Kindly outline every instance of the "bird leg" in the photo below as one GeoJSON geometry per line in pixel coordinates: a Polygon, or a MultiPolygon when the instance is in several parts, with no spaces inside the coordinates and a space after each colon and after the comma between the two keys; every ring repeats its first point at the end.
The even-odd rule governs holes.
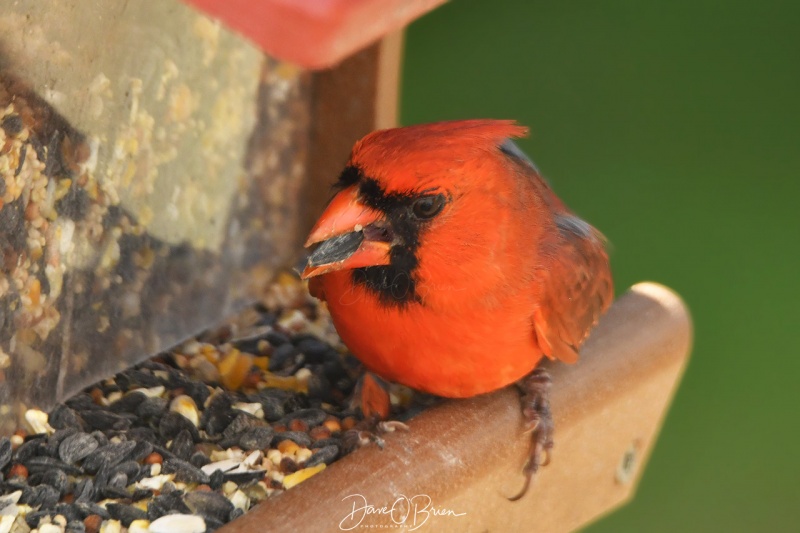
{"type": "Polygon", "coordinates": [[[381,435],[400,429],[408,431],[408,426],[402,422],[388,420],[391,409],[391,405],[386,383],[375,375],[368,372],[362,376],[357,385],[354,397],[358,403],[364,418],[351,429],[344,433],[344,446],[347,453],[360,447],[375,442],[382,450],[385,444],[381,435]]]}
{"type": "Polygon", "coordinates": [[[517,501],[525,495],[530,485],[532,479],[540,467],[548,464],[550,459],[550,451],[553,447],[553,433],[554,425],[550,409],[549,396],[552,381],[548,372],[542,368],[537,368],[516,384],[522,392],[521,401],[522,412],[525,422],[525,434],[530,434],[531,444],[528,459],[523,469],[525,480],[523,487],[519,493],[508,499],[512,501],[517,501]]]}

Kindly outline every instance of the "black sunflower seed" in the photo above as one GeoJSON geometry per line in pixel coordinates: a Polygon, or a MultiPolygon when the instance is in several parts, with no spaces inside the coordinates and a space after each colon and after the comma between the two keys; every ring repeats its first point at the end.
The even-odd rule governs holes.
{"type": "Polygon", "coordinates": [[[260,347],[262,343],[266,341],[266,332],[261,331],[254,334],[244,337],[231,340],[231,345],[242,352],[251,354],[260,355],[261,353],[260,347]]]}
{"type": "Polygon", "coordinates": [[[94,478],[95,492],[101,493],[108,487],[108,483],[111,475],[111,470],[107,467],[102,467],[99,471],[95,473],[94,478]]]}
{"type": "Polygon", "coordinates": [[[270,358],[268,367],[271,372],[275,372],[285,368],[290,365],[294,364],[296,356],[300,355],[300,351],[293,345],[288,343],[279,346],[274,349],[270,358]]]}
{"type": "Polygon", "coordinates": [[[134,520],[143,520],[147,519],[147,512],[136,507],[129,505],[114,503],[107,503],[106,508],[112,518],[120,521],[124,527],[129,527],[134,520]]]}
{"type": "Polygon", "coordinates": [[[231,395],[224,393],[216,393],[210,400],[208,405],[201,416],[201,427],[211,436],[220,435],[231,423],[236,418],[237,414],[232,408],[232,405],[235,400],[231,395]]]}
{"type": "Polygon", "coordinates": [[[90,473],[96,473],[102,468],[109,468],[125,460],[127,455],[136,447],[137,443],[133,441],[123,441],[118,443],[110,443],[95,450],[84,459],[82,465],[85,470],[90,473]]]}
{"type": "Polygon", "coordinates": [[[327,446],[335,446],[341,448],[342,444],[342,437],[331,437],[327,438],[318,440],[313,443],[313,449],[321,449],[327,446]]]}
{"type": "Polygon", "coordinates": [[[153,446],[153,452],[155,452],[161,455],[163,459],[171,458],[175,458],[175,455],[165,447],[155,444],[153,446]]]}
{"type": "Polygon", "coordinates": [[[347,376],[347,374],[337,353],[335,358],[333,358],[322,363],[322,371],[327,378],[333,382],[347,376]]]}
{"type": "Polygon", "coordinates": [[[94,484],[91,478],[84,478],[78,482],[73,490],[74,502],[90,502],[95,500],[95,493],[94,484]]]}
{"type": "Polygon", "coordinates": [[[41,456],[37,457],[32,457],[23,463],[31,474],[43,472],[53,469],[59,469],[69,475],[79,475],[84,473],[82,468],[48,456],[41,456]]]}
{"type": "Polygon", "coordinates": [[[208,491],[198,491],[185,495],[184,501],[194,514],[198,514],[204,517],[218,520],[224,523],[228,521],[230,514],[234,507],[230,500],[224,496],[216,492],[208,491]]]}
{"type": "Polygon", "coordinates": [[[99,431],[91,431],[91,435],[97,442],[100,447],[105,446],[109,444],[109,438],[103,432],[99,431]]]}
{"type": "Polygon", "coordinates": [[[25,441],[18,447],[13,455],[16,462],[24,462],[32,457],[44,454],[46,442],[45,438],[40,436],[36,438],[25,441]]]}
{"type": "Polygon", "coordinates": [[[56,431],[48,437],[45,449],[46,454],[52,457],[58,457],[58,450],[62,441],[71,435],[78,433],[78,428],[64,428],[56,431]]]}
{"type": "Polygon", "coordinates": [[[110,515],[106,508],[99,505],[93,502],[80,501],[73,504],[73,507],[79,515],[80,518],[83,519],[92,514],[100,516],[104,520],[110,519],[110,515]]]}
{"type": "Polygon", "coordinates": [[[152,442],[156,442],[157,440],[156,434],[154,430],[148,427],[133,427],[125,433],[127,440],[143,441],[152,442]]]}
{"type": "Polygon", "coordinates": [[[230,481],[242,487],[255,483],[264,479],[265,471],[253,470],[251,471],[222,473],[224,481],[230,481]]]}
{"type": "Polygon", "coordinates": [[[163,492],[157,496],[148,504],[147,513],[148,520],[152,521],[162,516],[173,513],[187,514],[191,514],[191,511],[183,501],[182,495],[179,491],[167,492],[163,492]]]}
{"type": "Polygon", "coordinates": [[[130,369],[122,373],[128,381],[130,386],[133,386],[147,388],[151,388],[163,385],[162,381],[156,376],[148,371],[137,369],[130,369]]]}
{"type": "Polygon", "coordinates": [[[86,533],[86,528],[82,520],[71,520],[67,525],[65,529],[65,533],[86,533]]]}
{"type": "Polygon", "coordinates": [[[212,461],[210,459],[204,452],[198,451],[193,453],[189,459],[189,462],[196,467],[201,468],[212,461]]]}
{"type": "Polygon", "coordinates": [[[241,433],[238,439],[238,444],[242,449],[247,451],[256,450],[262,450],[268,448],[274,435],[274,429],[267,427],[253,427],[241,433]]]}
{"type": "Polygon", "coordinates": [[[330,380],[325,374],[319,373],[315,373],[308,379],[308,392],[309,396],[327,402],[331,402],[335,401],[330,380]]]}
{"type": "Polygon", "coordinates": [[[107,488],[111,488],[120,490],[124,490],[128,484],[128,477],[125,472],[118,471],[114,471],[109,476],[107,484],[107,488]]]}
{"type": "Polygon", "coordinates": [[[40,523],[43,518],[49,517],[54,515],[54,512],[50,510],[37,510],[29,513],[25,515],[25,521],[29,528],[34,529],[38,528],[40,523]]]}
{"type": "Polygon", "coordinates": [[[17,114],[9,114],[4,117],[0,125],[5,131],[8,136],[15,136],[19,134],[23,129],[24,125],[22,118],[17,114]]]}
{"type": "Polygon", "coordinates": [[[360,231],[355,231],[333,237],[320,243],[308,259],[308,266],[312,267],[342,261],[354,253],[359,247],[364,239],[364,233],[360,231]]]}
{"type": "Polygon", "coordinates": [[[154,448],[150,441],[150,440],[155,441],[155,435],[152,433],[152,439],[135,440],[135,445],[125,457],[125,460],[140,461],[152,453],[154,448]]]}
{"type": "Polygon", "coordinates": [[[208,387],[203,383],[186,379],[183,376],[180,380],[176,380],[174,387],[175,389],[179,388],[183,390],[185,394],[192,398],[196,405],[203,406],[211,394],[208,387]]]}
{"type": "Polygon", "coordinates": [[[197,429],[192,422],[182,415],[171,411],[163,415],[159,424],[159,434],[164,444],[168,441],[174,439],[177,434],[184,430],[188,431],[192,437],[193,441],[199,441],[199,435],[197,429]]]}
{"type": "Polygon", "coordinates": [[[0,438],[0,469],[3,469],[10,462],[12,455],[12,445],[8,437],[0,438]]]}
{"type": "Polygon", "coordinates": [[[273,330],[267,333],[265,337],[268,342],[274,347],[277,347],[286,344],[290,343],[290,339],[288,336],[281,332],[273,330]]]}
{"type": "Polygon", "coordinates": [[[62,515],[68,522],[78,520],[80,519],[78,512],[74,509],[72,505],[63,503],[58,503],[53,510],[55,515],[62,515]]]}
{"type": "Polygon", "coordinates": [[[40,486],[32,487],[30,492],[21,496],[19,502],[35,508],[37,507],[41,510],[45,510],[52,509],[58,503],[59,495],[58,491],[48,485],[38,485],[40,486]]]}
{"type": "Polygon", "coordinates": [[[138,476],[140,471],[141,465],[140,467],[139,463],[133,460],[127,460],[120,463],[115,466],[111,469],[112,474],[119,473],[124,473],[128,479],[132,479],[138,476]]]}
{"type": "Polygon", "coordinates": [[[284,404],[284,409],[288,412],[292,412],[310,407],[309,399],[305,394],[295,393],[290,392],[284,404]]]}
{"type": "Polygon", "coordinates": [[[85,433],[75,433],[62,440],[58,449],[58,455],[63,462],[70,463],[75,463],[83,459],[96,450],[99,446],[96,439],[90,435],[85,433]]]}
{"type": "Polygon", "coordinates": [[[145,420],[158,418],[167,409],[168,403],[166,399],[158,397],[147,397],[137,408],[135,414],[140,418],[145,420]]]}
{"type": "Polygon", "coordinates": [[[205,523],[206,531],[212,532],[222,527],[224,523],[218,520],[209,517],[204,519],[205,523]]]}
{"type": "Polygon", "coordinates": [[[126,489],[121,489],[115,486],[106,486],[101,492],[104,499],[110,499],[125,500],[130,498],[130,495],[126,489]]]}
{"type": "MultiPolygon", "coordinates": [[[[144,464],[139,467],[138,473],[131,477],[131,483],[137,482],[152,475],[153,465],[148,464],[144,464]]],[[[144,490],[149,490],[148,488],[144,490]]]]}
{"type": "Polygon", "coordinates": [[[333,358],[338,358],[338,353],[335,349],[325,342],[312,335],[303,335],[299,336],[295,336],[292,341],[298,350],[306,356],[306,361],[313,364],[320,363],[333,358]]]}
{"type": "Polygon", "coordinates": [[[215,470],[209,477],[209,486],[214,490],[219,490],[222,486],[226,480],[224,474],[221,470],[215,470]]]}
{"type": "Polygon", "coordinates": [[[167,474],[171,473],[175,474],[175,480],[180,482],[191,483],[209,483],[209,476],[201,470],[190,463],[176,458],[168,458],[162,464],[162,472],[167,474]]]}
{"type": "Polygon", "coordinates": [[[131,501],[136,502],[141,500],[148,499],[153,497],[153,490],[137,488],[131,493],[130,497],[131,501]]]}
{"type": "Polygon", "coordinates": [[[319,449],[305,462],[304,466],[307,467],[315,466],[322,463],[331,464],[339,455],[340,451],[339,446],[333,445],[325,446],[319,449]]]}
{"type": "Polygon", "coordinates": [[[256,427],[261,427],[265,425],[264,421],[250,414],[239,411],[236,412],[240,413],[236,417],[222,433],[223,438],[228,439],[236,437],[246,430],[256,427]]]}
{"type": "Polygon", "coordinates": [[[90,429],[103,431],[106,430],[123,430],[128,429],[131,425],[131,420],[118,414],[103,410],[88,410],[79,412],[81,417],[90,429]]]}
{"type": "Polygon", "coordinates": [[[38,484],[45,484],[50,486],[59,492],[59,497],[63,497],[65,495],[69,485],[68,477],[62,470],[55,468],[44,472],[42,472],[38,480],[33,480],[34,476],[29,476],[29,483],[33,485],[38,484]]]}
{"type": "Polygon", "coordinates": [[[118,413],[120,412],[135,413],[137,409],[148,397],[140,391],[133,391],[123,396],[118,400],[111,404],[108,408],[113,412],[118,413]]]}
{"type": "Polygon", "coordinates": [[[173,438],[171,444],[168,448],[177,458],[184,460],[189,460],[194,450],[194,440],[188,430],[183,429],[173,438]]]}
{"type": "Polygon", "coordinates": [[[275,422],[281,419],[285,416],[284,401],[285,400],[269,394],[265,391],[261,391],[260,393],[251,395],[248,400],[252,402],[261,404],[265,420],[272,422],[275,422]]]}
{"type": "Polygon", "coordinates": [[[312,440],[307,433],[293,431],[287,431],[283,432],[279,432],[275,434],[272,440],[273,447],[283,440],[290,440],[303,447],[308,447],[312,444],[312,440]]]}
{"type": "Polygon", "coordinates": [[[68,399],[64,402],[69,408],[77,410],[83,410],[93,408],[99,408],[99,407],[88,393],[84,392],[75,395],[68,399]]]}

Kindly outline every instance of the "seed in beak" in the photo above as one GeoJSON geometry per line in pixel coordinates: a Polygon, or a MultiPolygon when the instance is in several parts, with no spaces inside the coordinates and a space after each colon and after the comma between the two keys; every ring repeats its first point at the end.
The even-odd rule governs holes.
{"type": "Polygon", "coordinates": [[[334,263],[345,260],[353,254],[359,247],[364,239],[364,234],[360,231],[356,231],[336,236],[322,242],[310,256],[307,263],[309,267],[314,267],[334,263]]]}

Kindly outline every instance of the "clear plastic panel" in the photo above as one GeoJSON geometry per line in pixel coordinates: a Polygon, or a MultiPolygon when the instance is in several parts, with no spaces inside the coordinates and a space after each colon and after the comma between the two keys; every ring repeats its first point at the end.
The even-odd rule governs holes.
{"type": "Polygon", "coordinates": [[[31,0],[0,0],[0,369],[0,430],[9,429],[19,412],[33,405],[44,408],[86,385],[134,363],[189,336],[255,298],[278,267],[289,263],[298,243],[296,232],[308,132],[308,74],[268,58],[246,41],[179,2],[87,2],[76,0],[45,4],[31,0]]]}

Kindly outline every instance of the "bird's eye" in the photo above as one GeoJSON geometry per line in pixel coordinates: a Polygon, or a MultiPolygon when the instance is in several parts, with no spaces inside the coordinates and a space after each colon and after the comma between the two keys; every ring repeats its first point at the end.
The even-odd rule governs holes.
{"type": "Polygon", "coordinates": [[[413,203],[412,208],[413,214],[420,219],[430,219],[439,213],[444,206],[445,202],[444,196],[440,194],[420,197],[413,203]]]}

